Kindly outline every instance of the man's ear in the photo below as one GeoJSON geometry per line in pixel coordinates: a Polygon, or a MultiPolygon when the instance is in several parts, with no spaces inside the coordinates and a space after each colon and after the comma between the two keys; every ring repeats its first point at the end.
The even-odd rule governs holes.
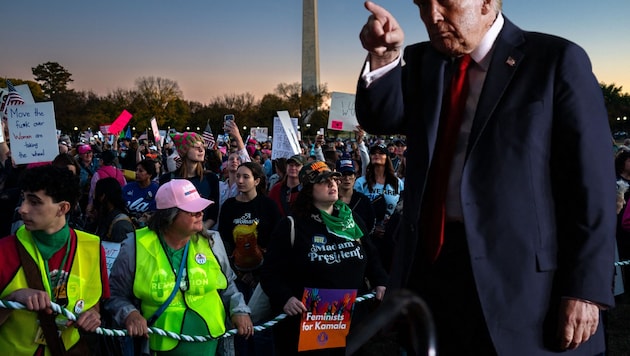
{"type": "Polygon", "coordinates": [[[58,216],[64,216],[70,211],[72,207],[70,203],[66,201],[63,201],[59,203],[59,209],[58,216]]]}
{"type": "Polygon", "coordinates": [[[487,15],[493,12],[493,8],[494,8],[493,2],[497,0],[483,0],[482,9],[481,7],[482,15],[487,15]]]}

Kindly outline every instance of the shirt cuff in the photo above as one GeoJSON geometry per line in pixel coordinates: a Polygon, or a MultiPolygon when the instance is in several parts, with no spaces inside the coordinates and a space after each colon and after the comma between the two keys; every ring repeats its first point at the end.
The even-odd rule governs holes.
{"type": "Polygon", "coordinates": [[[369,56],[367,57],[361,77],[364,82],[365,82],[366,88],[370,86],[371,83],[382,77],[393,69],[399,64],[401,60],[400,54],[395,60],[387,65],[377,69],[373,71],[370,70],[370,63],[369,56]]]}

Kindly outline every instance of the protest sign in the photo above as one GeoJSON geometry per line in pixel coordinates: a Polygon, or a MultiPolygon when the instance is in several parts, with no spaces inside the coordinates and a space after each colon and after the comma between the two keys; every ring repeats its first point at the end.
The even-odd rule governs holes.
{"type": "Polygon", "coordinates": [[[50,162],[58,155],[59,151],[56,133],[57,132],[55,118],[53,102],[43,102],[39,103],[8,106],[7,111],[10,147],[12,152],[12,156],[16,164],[24,164],[40,162],[50,162]]]}
{"type": "MultiPolygon", "coordinates": [[[[274,118],[273,128],[272,159],[274,159],[283,157],[287,158],[292,156],[300,152],[299,145],[297,148],[297,152],[291,144],[289,139],[286,133],[286,127],[278,116],[274,118]]],[[[297,118],[290,118],[290,129],[296,137],[293,139],[297,140],[297,118]]]]}
{"type": "Polygon", "coordinates": [[[158,127],[157,121],[155,117],[153,117],[150,121],[152,132],[153,130],[154,140],[156,145],[158,145],[158,147],[161,147],[161,138],[160,131],[158,127]]]}
{"type": "Polygon", "coordinates": [[[112,267],[120,251],[121,243],[105,241],[101,241],[101,244],[105,252],[107,272],[109,277],[109,275],[112,267]]]}
{"type": "Polygon", "coordinates": [[[250,136],[254,138],[259,143],[268,141],[268,128],[266,127],[254,127],[250,129],[250,136]]]}
{"type": "Polygon", "coordinates": [[[99,126],[99,129],[102,134],[106,136],[109,135],[109,129],[111,125],[107,124],[103,124],[99,126]]]}
{"type": "Polygon", "coordinates": [[[133,115],[126,110],[123,110],[123,111],[114,121],[110,126],[108,132],[109,130],[109,133],[114,135],[118,135],[128,123],[132,117],[133,115]]]}
{"type": "Polygon", "coordinates": [[[354,131],[358,125],[358,123],[355,112],[355,95],[346,93],[333,92],[331,95],[331,103],[329,115],[328,126],[329,129],[344,131],[354,131]]]}
{"type": "Polygon", "coordinates": [[[298,351],[344,347],[346,346],[346,338],[349,332],[353,308],[357,293],[357,290],[347,289],[327,289],[305,288],[304,293],[301,301],[308,310],[302,314],[302,320],[300,326],[300,333],[298,347],[298,351]]]}

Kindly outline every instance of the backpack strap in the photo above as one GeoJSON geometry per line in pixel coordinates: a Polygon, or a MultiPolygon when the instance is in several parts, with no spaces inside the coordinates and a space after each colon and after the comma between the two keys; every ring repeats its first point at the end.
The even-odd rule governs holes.
{"type": "MultiPolygon", "coordinates": [[[[49,348],[52,355],[66,355],[66,351],[59,337],[58,329],[55,320],[56,314],[47,314],[46,311],[39,311],[38,313],[40,325],[44,334],[47,346],[49,348]]],[[[28,285],[31,288],[44,291],[45,289],[41,280],[41,276],[39,268],[20,241],[16,241],[18,252],[28,285]]]]}
{"type": "Polygon", "coordinates": [[[110,224],[106,237],[107,236],[108,239],[111,239],[111,234],[114,226],[117,222],[125,220],[129,221],[133,226],[133,222],[126,214],[122,213],[117,214],[110,224]]]}
{"type": "Polygon", "coordinates": [[[295,231],[294,220],[292,216],[288,214],[287,218],[289,219],[291,228],[290,239],[292,248],[294,246],[295,236],[295,231]]]}

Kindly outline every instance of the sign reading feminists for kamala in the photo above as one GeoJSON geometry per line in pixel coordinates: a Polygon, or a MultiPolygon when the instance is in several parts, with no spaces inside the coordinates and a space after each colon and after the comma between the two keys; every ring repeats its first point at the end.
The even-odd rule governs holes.
{"type": "Polygon", "coordinates": [[[53,102],[42,102],[40,103],[9,106],[7,112],[9,132],[9,143],[12,156],[16,164],[24,164],[40,162],[50,162],[57,156],[59,152],[56,133],[56,126],[53,102]]]}

